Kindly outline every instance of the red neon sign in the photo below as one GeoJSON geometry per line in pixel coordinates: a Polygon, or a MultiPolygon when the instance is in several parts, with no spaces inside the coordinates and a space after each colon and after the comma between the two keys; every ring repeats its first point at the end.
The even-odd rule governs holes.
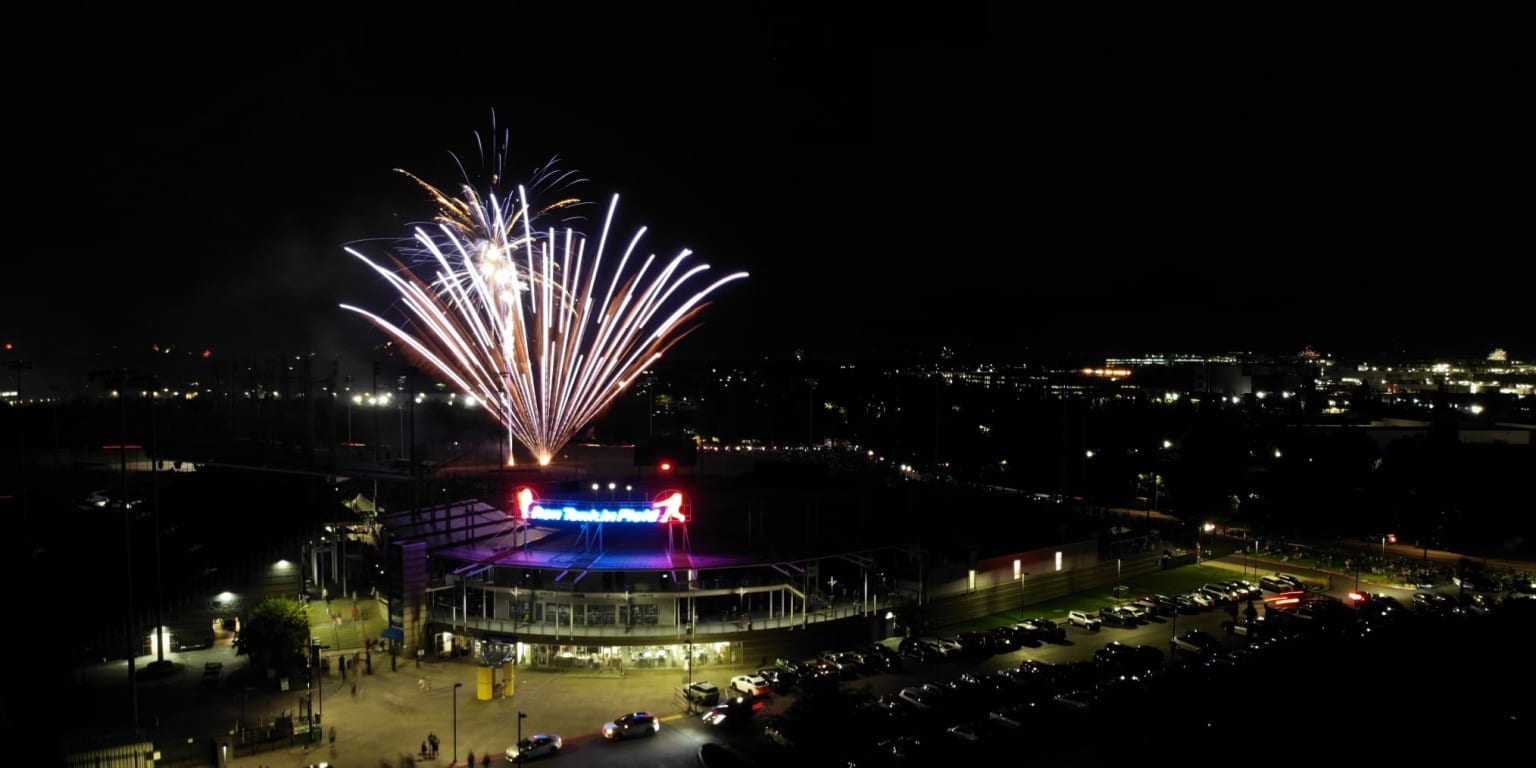
{"type": "Polygon", "coordinates": [[[538,500],[530,487],[519,487],[514,493],[515,517],[529,522],[558,523],[666,524],[673,523],[688,523],[689,510],[682,493],[674,490],[662,491],[652,502],[629,502],[616,506],[602,506],[596,502],[582,501],[538,500]]]}

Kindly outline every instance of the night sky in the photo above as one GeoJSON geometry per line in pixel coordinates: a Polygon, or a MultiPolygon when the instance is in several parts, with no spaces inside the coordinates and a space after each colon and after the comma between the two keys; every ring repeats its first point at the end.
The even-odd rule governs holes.
{"type": "Polygon", "coordinates": [[[796,349],[823,359],[931,356],[940,346],[993,359],[1023,359],[1036,351],[1299,351],[1483,355],[1496,346],[1531,357],[1529,245],[1520,185],[1529,175],[1528,125],[1511,48],[1494,41],[1339,31],[1259,38],[1191,30],[1148,37],[1138,28],[1021,26],[978,9],[948,18],[868,20],[779,4],[672,6],[673,10],[611,10],[593,3],[509,3],[448,17],[409,13],[223,20],[133,15],[38,25],[32,52],[8,51],[13,243],[0,294],[0,355],[31,362],[41,378],[65,377],[159,345],[226,358],[305,353],[365,361],[383,336],[338,303],[387,310],[392,296],[343,245],[373,238],[394,239],[433,213],[426,196],[397,167],[449,188],[462,181],[453,153],[475,165],[477,139],[511,135],[507,169],[515,177],[552,162],[589,180],[573,190],[593,202],[620,193],[620,232],[649,227],[646,242],[660,255],[689,247],[718,274],[747,269],[753,276],[717,292],[701,329],[673,351],[674,358],[783,358],[796,349]]]}

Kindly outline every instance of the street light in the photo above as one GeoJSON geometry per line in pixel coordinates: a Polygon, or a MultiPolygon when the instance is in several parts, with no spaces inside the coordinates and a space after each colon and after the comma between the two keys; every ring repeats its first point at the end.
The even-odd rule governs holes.
{"type": "Polygon", "coordinates": [[[1092,449],[1085,450],[1084,475],[1084,499],[1085,503],[1091,503],[1092,496],[1091,473],[1090,461],[1096,455],[1092,449]]]}
{"type": "Polygon", "coordinates": [[[313,682],[321,673],[322,651],[330,648],[332,646],[320,644],[318,639],[311,638],[311,683],[316,692],[317,716],[314,721],[318,724],[323,715],[323,685],[313,682]]]}
{"type": "Polygon", "coordinates": [[[522,746],[522,721],[528,716],[523,712],[518,710],[517,717],[517,744],[518,752],[515,758],[514,762],[520,765],[523,761],[524,753],[522,746]]]}
{"type": "Polygon", "coordinates": [[[463,684],[459,682],[455,682],[452,687],[453,709],[453,765],[457,765],[457,725],[456,702],[457,691],[463,684]]]}

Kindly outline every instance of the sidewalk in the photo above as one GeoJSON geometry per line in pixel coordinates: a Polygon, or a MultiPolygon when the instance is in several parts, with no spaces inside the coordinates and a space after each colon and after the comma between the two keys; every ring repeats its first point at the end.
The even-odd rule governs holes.
{"type": "MultiPolygon", "coordinates": [[[[671,723],[687,715],[678,695],[687,675],[681,668],[612,670],[516,668],[512,697],[477,700],[477,660],[469,657],[424,660],[419,668],[413,654],[399,657],[392,672],[388,653],[373,652],[371,675],[362,661],[344,682],[333,660],[314,691],[305,691],[302,674],[293,678],[294,688],[283,692],[274,681],[247,688],[233,681],[232,674],[247,667],[249,658],[235,655],[227,635],[212,648],[166,654],[176,671],[152,679],[144,672],[152,656],[136,659],[141,673],[139,696],[141,721],[167,752],[167,765],[183,768],[214,766],[212,740],[226,738],[242,720],[250,727],[299,710],[305,692],[313,693],[324,737],[318,742],[288,741],[259,745],[255,754],[238,745],[230,749],[225,765],[241,768],[300,768],[324,761],[344,766],[405,765],[432,731],[440,738],[440,758],[422,764],[445,768],[453,761],[456,713],[458,757],[462,764],[473,750],[478,763],[489,751],[493,765],[505,765],[504,751],[517,739],[519,710],[526,713],[522,734],[555,733],[570,743],[601,739],[601,726],[624,712],[648,711],[671,723]],[[223,664],[221,677],[204,678],[206,663],[223,664]],[[179,759],[189,744],[208,760],[179,759]],[[334,746],[328,739],[334,727],[334,746]]],[[[127,702],[127,664],[120,660],[77,669],[70,696],[86,696],[71,716],[91,720],[96,707],[106,716],[119,717],[127,702]]],[[[329,646],[340,636],[344,648],[349,638],[377,636],[386,624],[376,616],[332,627],[321,603],[314,606],[313,635],[329,646]]],[[[747,665],[712,664],[694,669],[693,680],[709,680],[726,690],[730,677],[752,671],[747,665]]],[[[327,660],[339,654],[328,649],[327,660]]]]}
{"type": "MultiPolygon", "coordinates": [[[[684,682],[679,670],[634,670],[621,676],[614,672],[574,672],[521,669],[515,674],[513,697],[478,701],[475,692],[477,662],[462,660],[424,662],[419,670],[413,659],[390,673],[387,662],[360,678],[356,699],[351,695],[351,677],[345,684],[334,675],[326,678],[321,703],[324,731],[337,730],[334,746],[328,741],[234,756],[227,765],[243,767],[295,768],[327,760],[344,765],[398,765],[402,757],[415,756],[429,732],[436,732],[441,744],[439,758],[428,765],[449,766],[453,758],[455,709],[457,713],[458,758],[461,764],[472,750],[478,762],[489,752],[495,765],[505,764],[504,752],[517,738],[517,711],[528,714],[521,728],[525,737],[534,733],[559,733],[568,744],[583,739],[599,739],[602,724],[627,711],[650,711],[667,723],[685,716],[675,694],[684,682]],[[462,683],[455,696],[454,682],[462,683]]],[[[708,677],[724,689],[730,676],[746,672],[745,667],[710,667],[708,677]]],[[[696,671],[695,679],[707,679],[696,671]]]]}
{"type": "MultiPolygon", "coordinates": [[[[333,660],[317,696],[324,740],[249,754],[242,749],[226,763],[236,768],[295,768],[326,760],[344,765],[399,765],[405,757],[415,757],[430,731],[440,737],[440,756],[424,764],[447,767],[453,762],[455,713],[457,717],[457,753],[461,765],[472,751],[478,764],[488,752],[494,765],[505,764],[504,751],[517,740],[517,712],[526,713],[522,734],[559,733],[568,744],[583,739],[601,739],[601,725],[629,711],[649,711],[668,723],[686,715],[677,695],[685,680],[682,669],[632,669],[620,674],[612,670],[554,670],[526,667],[516,668],[512,697],[477,700],[477,660],[471,658],[427,659],[418,666],[412,650],[400,656],[391,672],[389,654],[373,651],[371,675],[361,661],[343,682],[333,660]],[[334,745],[328,739],[335,728],[334,745]]],[[[339,625],[328,618],[324,602],[311,603],[312,636],[362,659],[366,638],[378,638],[387,623],[371,600],[358,601],[369,608],[353,623],[350,599],[332,600],[331,608],[343,617],[339,625]]],[[[712,665],[694,671],[694,680],[710,679],[725,689],[731,676],[752,671],[744,665],[712,665]]],[[[270,713],[291,708],[298,694],[271,692],[263,697],[270,713]]],[[[334,649],[322,652],[328,660],[340,655],[334,649]]],[[[259,712],[254,698],[248,713],[259,712]]]]}

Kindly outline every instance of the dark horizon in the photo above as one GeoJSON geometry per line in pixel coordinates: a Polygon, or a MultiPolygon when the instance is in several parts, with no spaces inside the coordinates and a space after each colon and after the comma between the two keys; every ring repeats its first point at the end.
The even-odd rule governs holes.
{"type": "Polygon", "coordinates": [[[12,260],[0,309],[0,359],[49,370],[60,357],[87,369],[112,365],[110,350],[208,350],[221,359],[288,354],[361,354],[387,338],[337,306],[346,302],[389,314],[396,298],[343,248],[351,243],[377,257],[434,213],[429,197],[400,168],[451,191],[480,168],[484,141],[509,141],[502,168],[520,180],[551,163],[577,174],[572,193],[599,205],[620,193],[617,234],[648,228],[644,243],[660,256],[688,248],[717,275],[743,270],[752,276],[719,292],[672,355],[685,359],[776,358],[800,349],[818,360],[908,358],[945,348],[997,360],[1029,350],[1120,354],[1152,349],[1265,349],[1479,356],[1499,346],[1518,359],[1536,358],[1516,244],[1525,240],[1506,180],[1525,131],[1506,94],[1518,86],[1499,46],[1451,46],[1434,57],[1379,37],[1318,40],[1302,54],[1285,40],[1237,51],[1221,39],[1148,39],[1137,29],[1053,42],[1019,62],[1005,57],[986,10],[925,16],[921,29],[878,29],[862,18],[774,5],[712,12],[518,3],[481,18],[487,29],[523,30],[515,51],[466,43],[446,19],[314,18],[312,30],[277,49],[252,39],[123,36],[75,29],[20,65],[19,175],[34,202],[23,226],[49,237],[45,251],[12,260]],[[74,59],[117,62],[108,68],[76,68],[74,59]]]}

